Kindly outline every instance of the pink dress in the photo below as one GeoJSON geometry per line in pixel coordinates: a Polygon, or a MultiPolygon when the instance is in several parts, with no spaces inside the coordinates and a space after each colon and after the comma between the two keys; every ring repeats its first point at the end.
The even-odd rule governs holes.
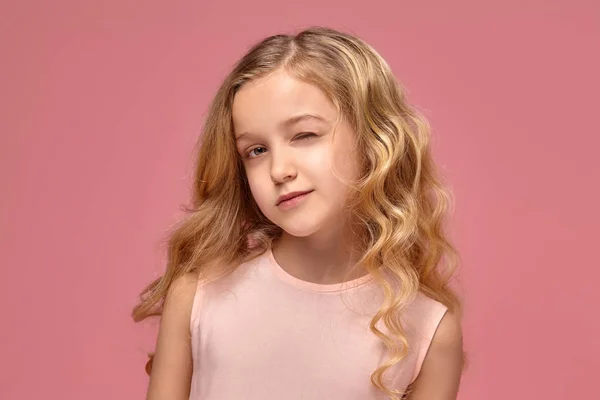
{"type": "MultiPolygon", "coordinates": [[[[385,399],[385,395],[371,384],[370,376],[380,363],[387,359],[383,343],[369,330],[369,323],[382,298],[379,286],[368,276],[340,284],[324,285],[311,283],[295,278],[280,267],[269,250],[257,258],[241,265],[229,276],[210,283],[199,282],[193,305],[191,323],[193,370],[190,399],[195,400],[341,399],[345,400],[385,399]]],[[[409,352],[406,358],[386,373],[388,387],[403,390],[417,377],[434,333],[447,308],[441,304],[420,293],[403,314],[404,327],[409,343],[409,352]]]]}

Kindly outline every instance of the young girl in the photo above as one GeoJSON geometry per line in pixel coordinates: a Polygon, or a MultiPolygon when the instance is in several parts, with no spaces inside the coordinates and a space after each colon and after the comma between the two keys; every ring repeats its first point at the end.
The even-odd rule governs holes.
{"type": "Polygon", "coordinates": [[[257,400],[274,399],[456,399],[463,361],[459,301],[448,285],[458,257],[442,231],[450,197],[437,175],[430,151],[428,122],[409,106],[388,65],[370,46],[354,36],[326,28],[310,28],[296,35],[272,35],[250,49],[227,77],[215,97],[203,129],[196,167],[193,201],[188,216],[170,236],[166,274],[146,287],[132,315],[137,322],[151,315],[162,315],[156,349],[147,366],[150,377],[147,399],[257,400]]]}

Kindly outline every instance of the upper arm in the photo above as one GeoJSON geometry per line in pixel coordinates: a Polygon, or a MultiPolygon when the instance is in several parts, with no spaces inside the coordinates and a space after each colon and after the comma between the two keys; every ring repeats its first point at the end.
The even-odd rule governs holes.
{"type": "Polygon", "coordinates": [[[197,278],[194,274],[190,273],[176,279],[172,284],[165,299],[162,312],[154,357],[147,395],[147,400],[167,400],[188,399],[189,395],[192,372],[192,361],[190,323],[192,305],[197,286],[197,278]]]}
{"type": "Polygon", "coordinates": [[[411,386],[410,400],[456,400],[463,368],[463,355],[462,332],[459,317],[455,314],[446,312],[439,324],[426,355],[418,377],[411,386]]]}

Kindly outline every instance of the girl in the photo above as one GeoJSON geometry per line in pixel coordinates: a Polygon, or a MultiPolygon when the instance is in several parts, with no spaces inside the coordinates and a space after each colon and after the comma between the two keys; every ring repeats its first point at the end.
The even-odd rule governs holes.
{"type": "Polygon", "coordinates": [[[429,146],[429,129],[425,119],[407,104],[403,91],[385,61],[370,46],[354,36],[326,28],[311,28],[294,35],[276,35],[259,42],[238,63],[217,92],[203,129],[196,167],[193,200],[188,216],[170,236],[166,273],[144,290],[132,316],[137,322],[151,315],[162,315],[155,352],[147,366],[150,377],[147,399],[251,399],[456,399],[462,367],[462,347],[459,300],[448,285],[458,257],[441,229],[450,200],[436,173],[429,146]]]}

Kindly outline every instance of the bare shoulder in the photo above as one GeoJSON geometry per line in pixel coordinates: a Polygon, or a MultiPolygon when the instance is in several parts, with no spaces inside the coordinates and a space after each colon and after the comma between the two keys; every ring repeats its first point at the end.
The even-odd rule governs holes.
{"type": "Polygon", "coordinates": [[[447,311],[441,320],[433,337],[418,377],[411,387],[412,391],[409,400],[419,400],[423,399],[434,400],[454,400],[457,396],[464,364],[463,349],[463,338],[461,320],[458,314],[447,311]]]}
{"type": "Polygon", "coordinates": [[[171,282],[165,298],[162,314],[162,319],[172,323],[187,324],[191,315],[194,298],[197,289],[198,277],[196,273],[190,272],[176,278],[171,282]]]}
{"type": "Polygon", "coordinates": [[[198,277],[197,273],[193,272],[189,272],[174,279],[169,288],[167,295],[167,300],[170,300],[172,302],[178,302],[189,300],[189,298],[194,296],[197,286],[198,281],[198,277]]]}
{"type": "Polygon", "coordinates": [[[447,311],[441,320],[432,341],[431,347],[435,346],[437,350],[444,351],[460,351],[462,354],[462,340],[463,336],[462,331],[462,326],[460,318],[458,314],[447,311]]]}

